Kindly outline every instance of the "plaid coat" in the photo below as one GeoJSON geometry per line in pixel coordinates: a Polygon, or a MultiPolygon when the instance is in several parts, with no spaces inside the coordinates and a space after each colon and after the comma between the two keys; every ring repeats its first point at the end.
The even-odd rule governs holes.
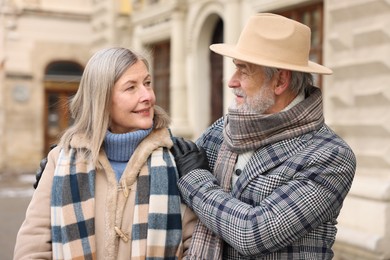
{"type": "MultiPolygon", "coordinates": [[[[179,188],[186,203],[191,206],[204,224],[224,240],[223,259],[331,259],[333,255],[332,246],[335,240],[337,219],[345,197],[351,186],[356,166],[356,160],[351,148],[328,127],[324,124],[320,129],[300,136],[264,146],[257,150],[245,167],[230,193],[223,192],[214,176],[205,170],[194,170],[180,179],[179,188]]],[[[209,128],[196,143],[205,148],[212,171],[223,139],[223,120],[221,119],[209,128]]]]}

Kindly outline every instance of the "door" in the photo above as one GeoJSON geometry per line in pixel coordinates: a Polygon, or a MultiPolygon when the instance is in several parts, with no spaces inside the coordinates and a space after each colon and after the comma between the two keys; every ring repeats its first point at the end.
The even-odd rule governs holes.
{"type": "MultiPolygon", "coordinates": [[[[223,56],[215,53],[215,52],[210,51],[210,63],[211,72],[210,70],[211,80],[211,90],[210,88],[211,93],[210,98],[211,96],[210,102],[211,112],[209,125],[215,121],[223,115],[223,56]]],[[[216,43],[223,43],[223,22],[220,18],[216,24],[212,38],[211,44],[216,43]]]]}
{"type": "Polygon", "coordinates": [[[50,145],[57,144],[61,135],[66,128],[70,126],[73,122],[70,115],[69,104],[71,98],[76,92],[78,88],[79,82],[75,83],[67,82],[69,83],[51,81],[47,81],[45,84],[45,116],[44,114],[45,122],[45,138],[44,136],[45,144],[44,151],[46,155],[50,150],[50,145]]]}
{"type": "Polygon", "coordinates": [[[44,89],[44,158],[50,150],[51,145],[57,144],[61,135],[67,127],[68,128],[73,122],[70,115],[69,104],[71,97],[76,93],[79,86],[80,79],[83,72],[83,67],[77,63],[70,61],[54,61],[47,66],[45,74],[44,89]]]}

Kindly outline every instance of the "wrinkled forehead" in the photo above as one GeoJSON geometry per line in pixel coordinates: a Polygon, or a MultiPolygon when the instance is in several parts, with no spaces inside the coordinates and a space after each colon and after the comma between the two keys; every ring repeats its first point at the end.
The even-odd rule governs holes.
{"type": "Polygon", "coordinates": [[[237,59],[233,59],[233,62],[238,69],[245,70],[253,73],[259,71],[263,71],[263,66],[251,63],[237,59]]]}

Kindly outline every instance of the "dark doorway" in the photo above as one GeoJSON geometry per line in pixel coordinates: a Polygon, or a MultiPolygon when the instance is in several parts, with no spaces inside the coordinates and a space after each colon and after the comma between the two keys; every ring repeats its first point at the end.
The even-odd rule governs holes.
{"type": "MultiPolygon", "coordinates": [[[[210,61],[211,93],[211,98],[210,102],[211,110],[210,124],[219,118],[223,115],[223,56],[210,51],[210,61]]],[[[223,43],[223,22],[220,18],[215,25],[215,28],[212,37],[211,44],[216,43],[223,43]]]]}
{"type": "Polygon", "coordinates": [[[67,61],[59,61],[57,62],[53,62],[47,66],[45,75],[44,90],[44,148],[44,153],[47,154],[50,150],[50,145],[58,143],[60,136],[66,128],[68,128],[73,122],[70,116],[69,103],[70,99],[77,91],[82,73],[83,69],[79,64],[67,61]]]}

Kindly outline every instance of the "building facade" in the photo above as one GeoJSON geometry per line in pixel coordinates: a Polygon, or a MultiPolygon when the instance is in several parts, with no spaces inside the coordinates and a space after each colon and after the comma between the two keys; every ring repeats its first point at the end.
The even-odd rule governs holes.
{"type": "Polygon", "coordinates": [[[386,0],[139,0],[67,0],[2,0],[0,5],[0,173],[13,174],[29,173],[34,174],[40,160],[44,157],[63,129],[72,123],[67,108],[69,98],[75,93],[83,69],[89,57],[98,49],[109,46],[121,46],[146,52],[150,55],[151,66],[158,103],[168,111],[172,119],[172,129],[175,134],[194,139],[212,122],[226,111],[232,96],[226,85],[234,69],[231,60],[209,52],[209,45],[218,42],[235,43],[248,17],[254,13],[263,12],[279,13],[307,24],[313,29],[311,59],[322,63],[334,71],[334,75],[315,78],[324,93],[325,121],[348,142],[356,153],[358,164],[355,180],[339,217],[335,259],[390,259],[390,195],[390,142],[389,117],[386,112],[390,109],[389,81],[390,27],[390,2],[386,0]]]}

